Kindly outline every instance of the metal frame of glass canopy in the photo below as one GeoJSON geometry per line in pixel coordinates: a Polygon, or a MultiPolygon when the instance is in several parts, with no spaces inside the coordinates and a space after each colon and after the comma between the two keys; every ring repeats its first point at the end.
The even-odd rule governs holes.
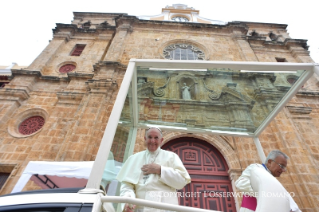
{"type": "MultiPolygon", "coordinates": [[[[207,61],[190,61],[180,60],[176,61],[170,60],[157,60],[135,59],[131,59],[129,63],[110,116],[93,166],[86,188],[87,190],[92,189],[98,189],[102,178],[103,172],[113,141],[115,134],[121,115],[128,92],[131,91],[132,102],[132,122],[133,132],[131,138],[136,140],[137,128],[148,128],[152,124],[139,123],[138,110],[137,87],[137,67],[141,68],[160,69],[188,70],[199,71],[200,69],[217,68],[221,69],[226,68],[237,70],[242,70],[258,72],[272,72],[270,73],[282,72],[282,73],[300,70],[304,70],[304,71],[299,78],[268,116],[257,129],[254,133],[238,132],[214,130],[207,130],[191,128],[181,128],[173,126],[166,126],[162,129],[166,131],[172,131],[213,134],[220,135],[237,136],[250,137],[254,139],[260,158],[263,162],[266,159],[261,145],[259,141],[258,137],[266,127],[297,92],[306,81],[312,76],[314,72],[319,72],[319,68],[318,64],[312,63],[283,63],[261,62],[251,62],[207,61]]],[[[130,155],[132,153],[134,147],[131,147],[130,155]]]]}

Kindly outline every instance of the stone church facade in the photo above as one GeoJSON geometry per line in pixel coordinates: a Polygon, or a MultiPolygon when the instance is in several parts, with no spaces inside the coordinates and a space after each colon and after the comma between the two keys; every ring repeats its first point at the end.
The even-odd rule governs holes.
{"type": "MultiPolygon", "coordinates": [[[[226,23],[199,17],[199,11],[184,5],[174,5],[162,9],[161,15],[150,17],[139,17],[116,13],[98,13],[74,12],[74,19],[71,24],[57,24],[53,32],[53,37],[49,44],[30,66],[20,69],[13,69],[9,83],[0,89],[0,171],[4,176],[0,194],[10,193],[29,161],[94,161],[106,126],[130,59],[185,59],[174,50],[178,49],[194,53],[190,59],[213,61],[289,62],[294,63],[312,63],[306,40],[290,38],[287,32],[287,25],[270,23],[236,22],[226,23]]],[[[260,120],[249,115],[253,113],[261,116],[265,111],[272,108],[272,102],[283,96],[278,87],[284,90],[294,82],[295,76],[289,75],[277,76],[276,81],[273,75],[265,75],[261,78],[245,75],[237,75],[236,82],[228,83],[227,76],[219,75],[219,70],[214,70],[211,76],[188,73],[181,75],[167,72],[150,75],[141,71],[138,80],[139,114],[142,120],[158,120],[160,113],[163,121],[176,120],[189,126],[201,126],[212,125],[217,122],[223,126],[244,127],[253,130],[260,120]],[[251,94],[262,85],[271,91],[271,95],[251,94]],[[162,99],[169,99],[162,108],[153,103],[162,99]],[[241,105],[225,104],[232,99],[237,99],[241,105]],[[189,90],[182,94],[183,86],[189,86],[189,90]],[[229,113],[233,114],[231,119],[229,113]]],[[[289,156],[288,171],[279,179],[288,191],[295,193],[294,199],[302,211],[318,211],[319,199],[319,146],[316,140],[319,135],[319,102],[318,75],[313,75],[267,127],[259,137],[266,156],[272,149],[280,149],[289,156]]],[[[253,139],[242,137],[164,131],[164,144],[169,148],[179,148],[173,146],[175,140],[189,139],[192,144],[200,140],[214,148],[227,168],[223,172],[229,179],[231,187],[235,190],[233,184],[249,164],[260,162],[253,139]]],[[[114,159],[122,163],[127,157],[127,138],[128,130],[119,128],[116,134],[112,148],[114,159]]],[[[145,129],[139,129],[133,152],[138,152],[144,150],[143,140],[145,129]]],[[[29,181],[24,190],[38,189],[37,185],[29,181]]],[[[234,198],[232,207],[239,209],[241,198],[234,198]]],[[[124,121],[130,112],[128,107],[124,107],[122,115],[124,121]]],[[[190,154],[187,160],[195,160],[194,155],[190,154]]]]}

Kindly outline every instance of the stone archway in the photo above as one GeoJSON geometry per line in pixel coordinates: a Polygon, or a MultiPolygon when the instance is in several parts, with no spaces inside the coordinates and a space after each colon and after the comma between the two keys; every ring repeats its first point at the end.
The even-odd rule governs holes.
{"type": "MultiPolygon", "coordinates": [[[[233,188],[232,183],[234,175],[229,173],[229,166],[219,150],[203,139],[198,139],[189,135],[176,135],[175,132],[173,136],[165,135],[165,139],[162,148],[172,151],[179,155],[192,178],[192,182],[185,187],[181,192],[180,203],[182,205],[207,209],[225,211],[236,211],[236,204],[238,206],[238,200],[236,200],[232,197],[227,196],[228,192],[233,192],[233,188]],[[171,137],[168,142],[168,137],[171,137]]],[[[231,160],[232,165],[236,164],[233,154],[232,159],[229,159],[228,164],[231,160]]],[[[227,145],[223,144],[224,152],[227,145]]],[[[220,143],[223,140],[217,139],[220,143]]],[[[235,152],[228,149],[228,152],[235,152]]]]}

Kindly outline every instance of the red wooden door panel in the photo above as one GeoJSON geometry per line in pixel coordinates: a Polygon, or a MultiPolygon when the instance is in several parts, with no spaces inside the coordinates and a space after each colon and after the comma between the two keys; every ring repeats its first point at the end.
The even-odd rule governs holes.
{"type": "Polygon", "coordinates": [[[194,138],[184,137],[186,138],[181,138],[175,139],[163,145],[162,149],[164,149],[172,151],[179,155],[190,175],[193,181],[178,192],[180,192],[180,204],[183,205],[206,209],[217,210],[227,212],[234,212],[236,211],[234,199],[232,195],[233,190],[232,189],[231,182],[228,175],[228,167],[226,162],[222,155],[216,148],[204,141],[194,138]]]}

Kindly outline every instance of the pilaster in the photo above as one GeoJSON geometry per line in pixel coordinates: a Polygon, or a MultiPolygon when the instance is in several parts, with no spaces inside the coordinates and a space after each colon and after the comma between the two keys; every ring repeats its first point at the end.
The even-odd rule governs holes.
{"type": "Polygon", "coordinates": [[[124,16],[126,17],[122,17],[117,20],[117,28],[116,33],[107,53],[104,59],[104,61],[115,61],[120,62],[122,54],[123,54],[125,47],[125,42],[129,33],[133,31],[133,25],[134,21],[138,19],[136,17],[124,16]]]}

